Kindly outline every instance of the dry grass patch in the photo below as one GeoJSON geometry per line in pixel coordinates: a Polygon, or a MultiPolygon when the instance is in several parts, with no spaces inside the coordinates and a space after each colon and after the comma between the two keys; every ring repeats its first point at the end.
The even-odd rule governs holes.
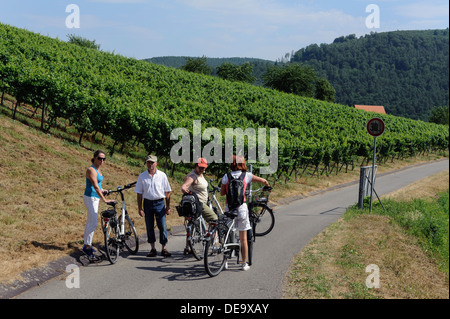
{"type": "MultiPolygon", "coordinates": [[[[0,115],[1,142],[0,147],[0,194],[0,235],[2,242],[0,249],[0,282],[6,283],[20,278],[20,273],[29,269],[46,265],[49,262],[77,251],[82,247],[86,213],[82,198],[85,186],[85,172],[90,163],[93,152],[40,132],[0,115]]],[[[140,172],[147,168],[130,168],[122,164],[126,160],[117,155],[107,161],[102,169],[104,177],[103,188],[110,189],[135,181],[140,172]]],[[[145,234],[145,221],[137,213],[136,196],[132,188],[126,192],[128,211],[135,223],[139,234],[145,234]]],[[[175,210],[177,196],[172,202],[172,214],[168,219],[168,227],[182,223],[175,210]]],[[[93,243],[102,243],[103,239],[101,229],[97,228],[93,243]]],[[[172,181],[171,185],[174,190],[178,190],[180,185],[172,181]]],[[[100,203],[100,210],[105,209],[106,205],[100,203]]]]}
{"type": "MultiPolygon", "coordinates": [[[[409,235],[388,216],[382,216],[374,215],[360,215],[347,218],[345,216],[325,230],[310,242],[294,260],[285,278],[283,293],[283,298],[331,298],[336,299],[344,298],[410,299],[445,299],[449,298],[449,281],[448,274],[440,270],[436,262],[420,246],[416,237],[409,235]],[[366,267],[373,264],[378,265],[380,273],[380,287],[369,289],[366,285],[366,280],[371,272],[366,272],[366,267]]],[[[420,195],[434,197],[441,191],[448,189],[448,171],[415,183],[392,195],[403,199],[407,197],[416,198],[420,195]]]]}
{"type": "Polygon", "coordinates": [[[448,189],[449,181],[449,169],[440,173],[433,175],[411,184],[403,188],[383,196],[382,198],[393,199],[400,201],[408,201],[412,200],[416,198],[435,198],[437,194],[444,191],[448,189]]]}
{"type": "Polygon", "coordinates": [[[390,223],[389,217],[384,216],[365,215],[346,221],[342,219],[316,237],[296,258],[285,279],[283,298],[313,299],[328,298],[335,299],[378,298],[382,299],[403,298],[448,298],[449,293],[447,276],[437,269],[436,265],[416,243],[416,239],[404,233],[397,225],[390,223]],[[380,270],[380,288],[367,289],[366,280],[370,273],[366,271],[366,266],[376,264],[380,270]]]}

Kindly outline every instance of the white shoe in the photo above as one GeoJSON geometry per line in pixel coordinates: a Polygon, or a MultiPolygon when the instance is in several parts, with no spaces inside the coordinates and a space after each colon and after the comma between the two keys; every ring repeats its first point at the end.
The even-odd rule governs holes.
{"type": "Polygon", "coordinates": [[[225,262],[224,269],[227,270],[228,268],[228,262],[225,262]]]}
{"type": "Polygon", "coordinates": [[[242,268],[242,270],[246,271],[250,269],[250,265],[249,267],[248,263],[243,263],[242,268]]]}

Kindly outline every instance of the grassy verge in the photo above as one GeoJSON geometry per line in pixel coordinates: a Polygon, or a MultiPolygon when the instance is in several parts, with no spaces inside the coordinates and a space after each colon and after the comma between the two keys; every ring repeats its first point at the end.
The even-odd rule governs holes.
{"type": "Polygon", "coordinates": [[[385,209],[380,204],[374,204],[372,215],[366,210],[361,211],[356,208],[349,209],[343,217],[310,242],[307,246],[294,260],[290,270],[285,279],[284,298],[350,298],[378,299],[401,298],[449,298],[448,251],[449,247],[449,211],[448,172],[433,177],[434,183],[430,183],[430,179],[421,182],[396,195],[403,200],[382,198],[385,209]],[[379,270],[380,288],[367,288],[366,281],[373,271],[368,265],[376,265],[379,270]],[[413,196],[411,189],[416,189],[423,193],[435,193],[433,197],[405,200],[404,196],[413,196]],[[434,190],[427,192],[427,187],[434,190]]]}

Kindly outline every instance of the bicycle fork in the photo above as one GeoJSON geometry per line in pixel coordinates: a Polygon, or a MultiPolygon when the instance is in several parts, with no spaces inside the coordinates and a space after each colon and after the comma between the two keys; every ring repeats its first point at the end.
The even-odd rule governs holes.
{"type": "Polygon", "coordinates": [[[192,226],[193,226],[191,222],[189,222],[186,226],[186,234],[187,240],[190,240],[192,235],[192,226]]]}
{"type": "Polygon", "coordinates": [[[122,214],[120,224],[120,235],[125,235],[125,223],[126,211],[126,207],[125,200],[123,200],[122,203],[122,214]]]}

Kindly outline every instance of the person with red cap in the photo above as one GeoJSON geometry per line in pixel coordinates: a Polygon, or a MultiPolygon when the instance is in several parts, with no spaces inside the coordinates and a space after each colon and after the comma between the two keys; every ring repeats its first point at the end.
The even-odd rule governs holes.
{"type": "MultiPolygon", "coordinates": [[[[207,205],[208,195],[208,183],[203,175],[207,167],[207,160],[203,158],[199,158],[194,165],[194,169],[185,177],[184,183],[181,187],[182,193],[189,193],[191,192],[196,194],[199,200],[202,205],[203,209],[202,215],[206,222],[210,222],[213,220],[217,220],[217,216],[211,208],[207,205]]],[[[186,245],[184,252],[186,254],[190,253],[189,247],[186,245]]]]}

